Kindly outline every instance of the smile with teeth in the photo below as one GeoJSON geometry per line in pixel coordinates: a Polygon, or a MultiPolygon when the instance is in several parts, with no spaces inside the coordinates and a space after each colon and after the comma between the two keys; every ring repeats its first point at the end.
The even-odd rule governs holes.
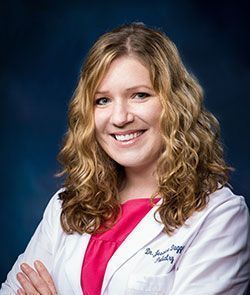
{"type": "Polygon", "coordinates": [[[144,131],[138,131],[133,133],[121,135],[115,134],[113,135],[116,140],[118,141],[122,141],[122,142],[131,140],[135,138],[140,136],[143,132],[144,131]]]}

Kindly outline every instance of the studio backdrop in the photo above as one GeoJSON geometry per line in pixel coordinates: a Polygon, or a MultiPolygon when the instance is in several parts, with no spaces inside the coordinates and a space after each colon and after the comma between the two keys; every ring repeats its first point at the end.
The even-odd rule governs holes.
{"type": "Polygon", "coordinates": [[[204,90],[206,107],[216,116],[221,125],[222,140],[228,164],[235,168],[230,181],[235,194],[244,195],[249,206],[250,202],[250,178],[249,167],[250,135],[249,95],[250,75],[249,16],[243,2],[183,0],[177,1],[160,0],[150,1],[64,1],[20,1],[14,0],[1,3],[0,25],[3,38],[0,48],[1,64],[1,76],[0,80],[1,98],[1,206],[0,281],[2,282],[19,254],[23,251],[42,216],[43,211],[49,199],[62,185],[62,180],[54,177],[60,168],[56,159],[67,124],[67,107],[76,85],[84,56],[97,37],[112,28],[132,21],[143,22],[147,25],[163,30],[176,44],[187,68],[197,77],[204,90]]]}

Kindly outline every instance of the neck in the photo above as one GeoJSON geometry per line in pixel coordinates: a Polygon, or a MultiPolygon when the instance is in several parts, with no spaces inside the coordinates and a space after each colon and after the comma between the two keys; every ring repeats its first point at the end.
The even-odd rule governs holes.
{"type": "Polygon", "coordinates": [[[124,187],[120,193],[120,197],[122,201],[135,198],[148,198],[152,195],[156,193],[157,193],[158,186],[157,179],[155,173],[154,174],[155,169],[145,169],[133,168],[129,167],[131,168],[125,168],[126,182],[124,187]]]}

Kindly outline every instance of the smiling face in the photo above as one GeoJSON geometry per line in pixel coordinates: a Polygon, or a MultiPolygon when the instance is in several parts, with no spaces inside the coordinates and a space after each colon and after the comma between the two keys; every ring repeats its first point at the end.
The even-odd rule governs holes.
{"type": "Polygon", "coordinates": [[[159,119],[162,108],[160,101],[153,89],[148,69],[135,57],[125,56],[114,60],[111,64],[106,74],[100,84],[95,95],[95,106],[94,110],[95,130],[97,140],[105,152],[115,161],[126,168],[133,167],[145,169],[146,168],[155,168],[156,164],[162,145],[160,132],[159,119]]]}

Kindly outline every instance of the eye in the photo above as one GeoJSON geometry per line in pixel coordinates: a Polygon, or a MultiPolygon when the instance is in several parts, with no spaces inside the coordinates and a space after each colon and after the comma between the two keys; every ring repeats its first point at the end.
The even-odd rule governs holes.
{"type": "Polygon", "coordinates": [[[139,92],[135,94],[134,97],[134,98],[143,99],[150,96],[150,94],[143,92],[139,92]]]}
{"type": "Polygon", "coordinates": [[[105,105],[109,103],[110,101],[110,99],[106,97],[102,97],[95,100],[95,102],[96,105],[105,105]]]}

